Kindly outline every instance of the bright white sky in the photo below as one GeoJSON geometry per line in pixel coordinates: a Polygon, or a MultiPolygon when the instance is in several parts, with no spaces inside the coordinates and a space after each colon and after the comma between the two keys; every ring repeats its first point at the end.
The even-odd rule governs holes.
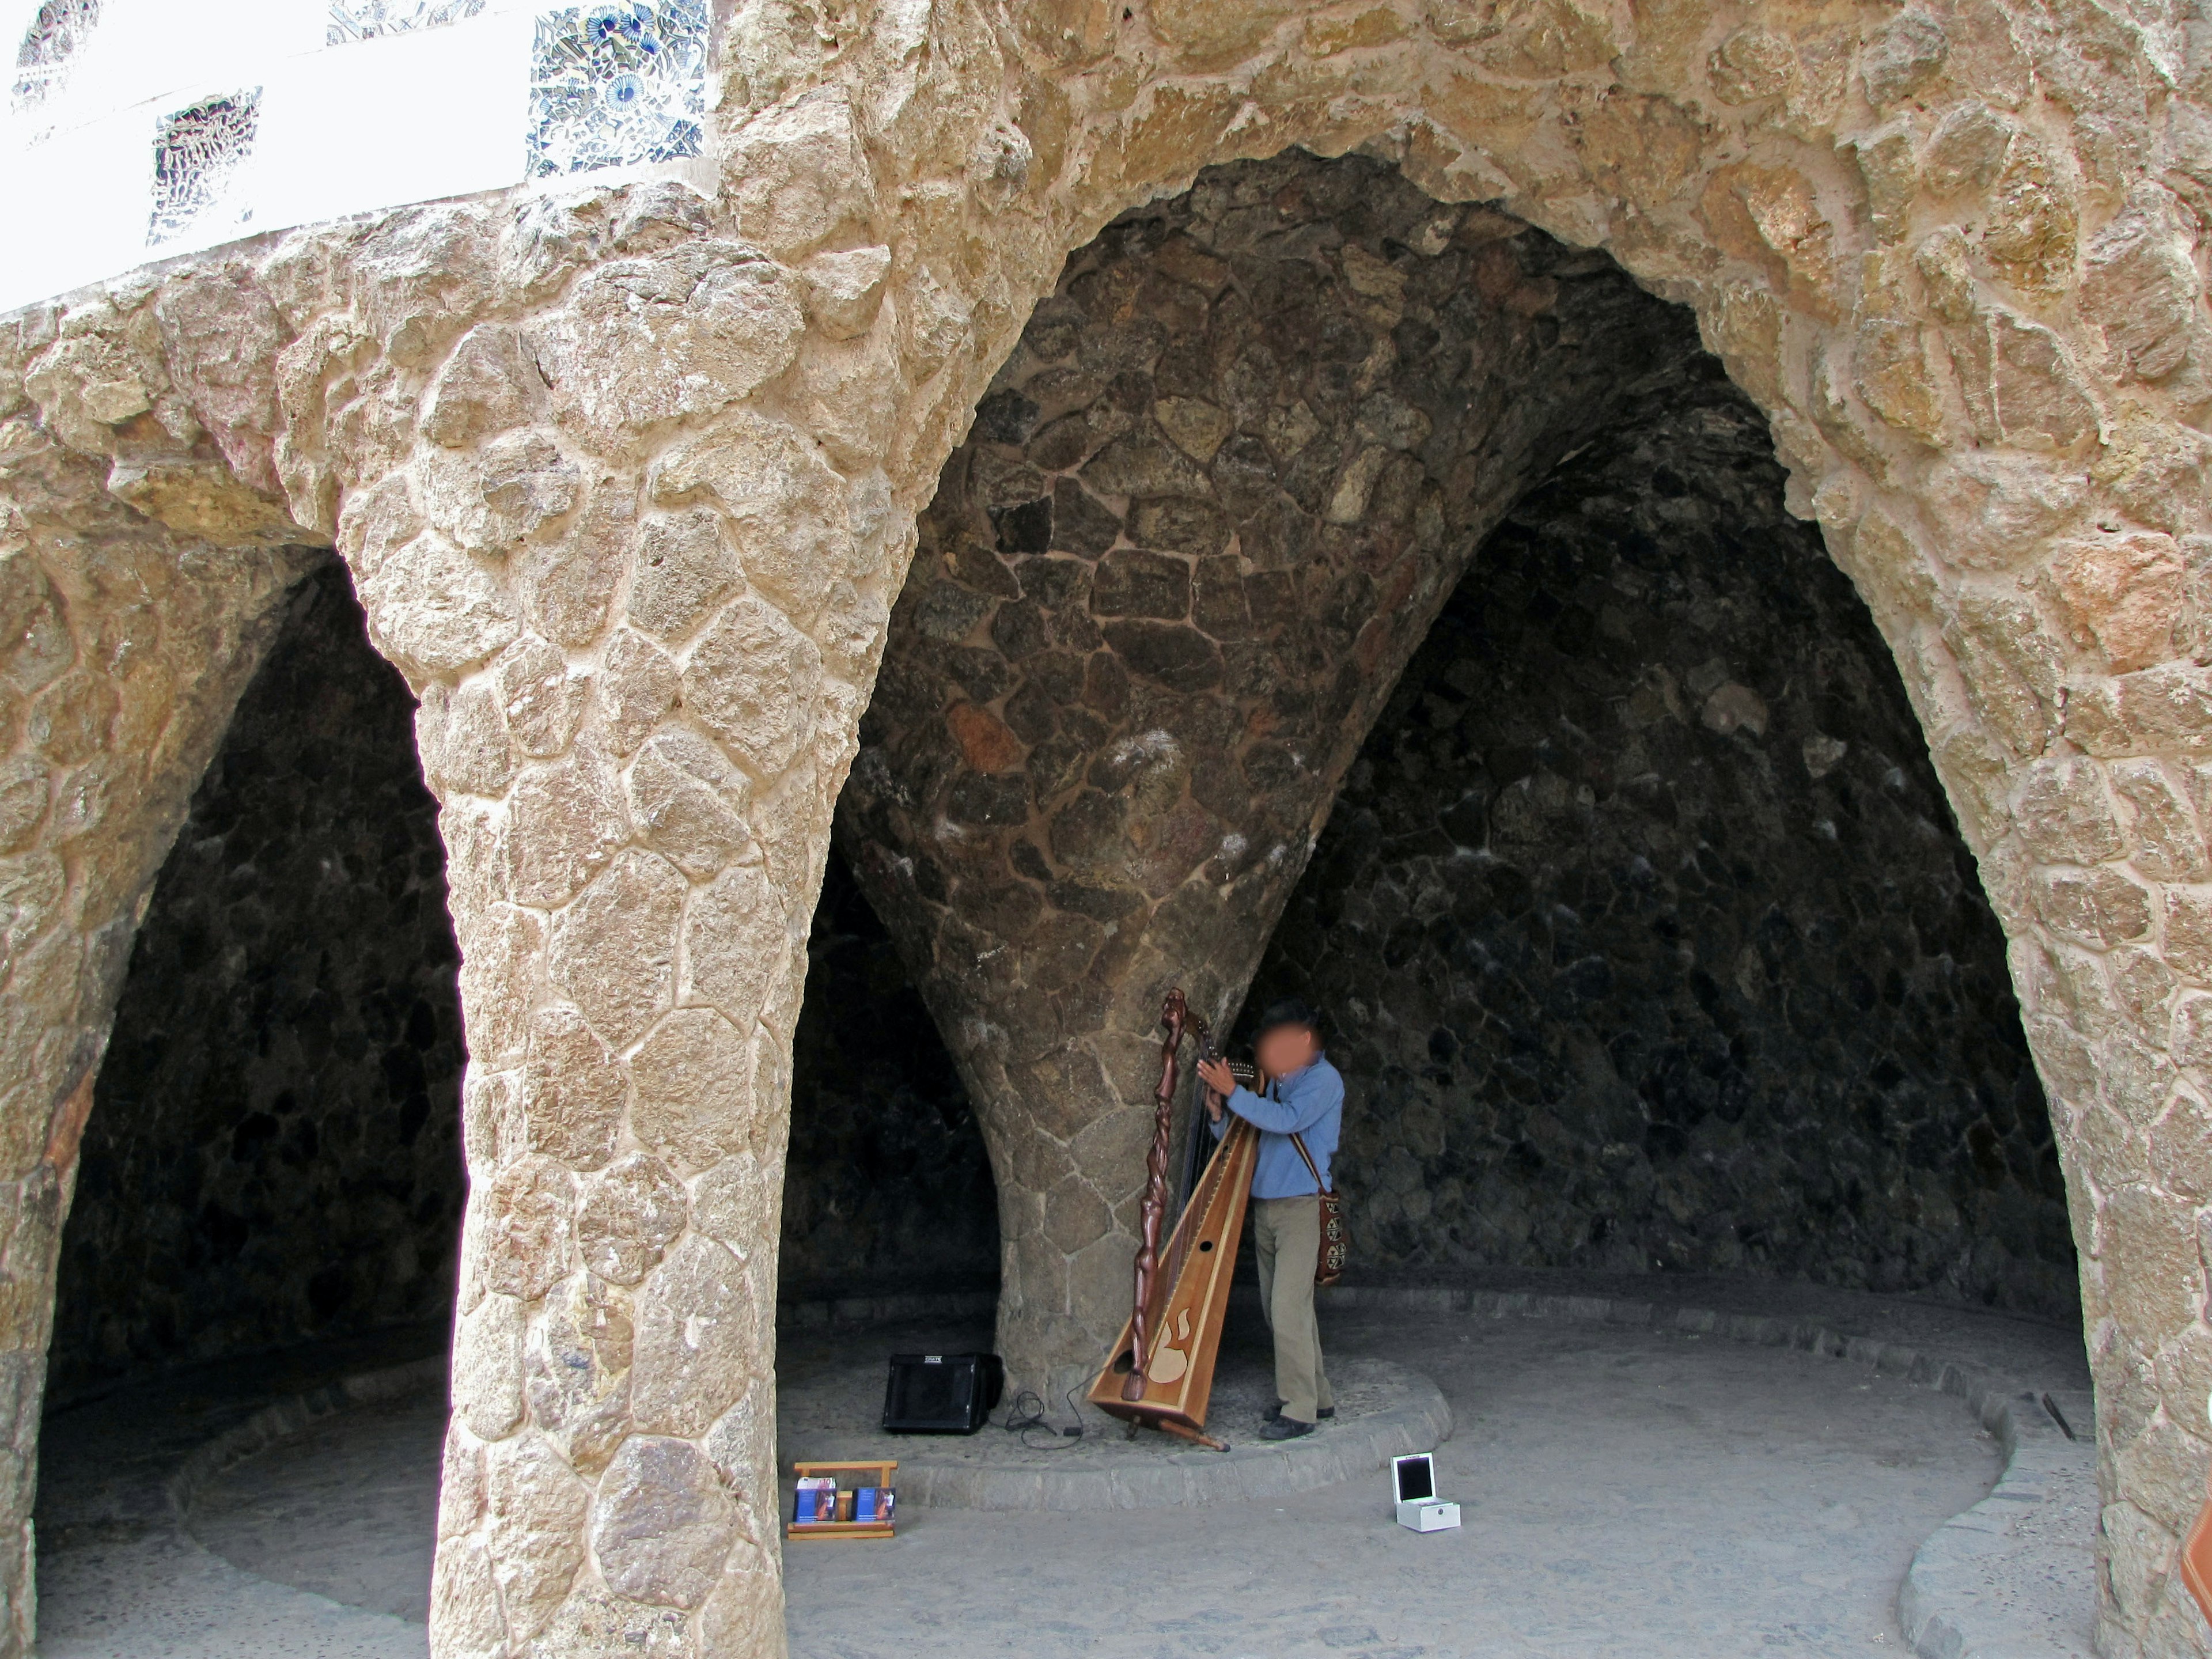
{"type": "MultiPolygon", "coordinates": [[[[483,15],[445,27],[335,47],[325,46],[326,0],[104,0],[100,21],[54,96],[20,115],[0,106],[0,313],[161,258],[256,234],[424,200],[506,187],[525,177],[530,44],[536,0],[490,0],[483,15]],[[222,207],[184,238],[148,248],[154,134],[161,118],[204,98],[262,88],[255,155],[234,180],[222,207]]],[[[0,0],[0,62],[12,87],[15,52],[38,9],[37,0],[0,0]]]]}

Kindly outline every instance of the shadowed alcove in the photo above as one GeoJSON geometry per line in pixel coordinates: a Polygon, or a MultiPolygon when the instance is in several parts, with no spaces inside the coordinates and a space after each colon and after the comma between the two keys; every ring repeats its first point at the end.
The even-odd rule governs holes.
{"type": "MultiPolygon", "coordinates": [[[[242,699],[161,874],[137,937],[95,1095],[63,1251],[49,1399],[57,1408],[159,1369],[346,1338],[354,1368],[438,1352],[449,1336],[465,1181],[459,1107],[465,1052],[436,805],[422,782],[405,684],[371,646],[344,570],[333,561],[300,583],[270,654],[242,699]]],[[[797,1026],[781,1279],[787,1300],[992,1290],[997,1282],[997,1237],[988,1160],[957,1076],[872,910],[833,857],[813,929],[806,999],[797,1026]]]]}
{"type": "Polygon", "coordinates": [[[1291,154],[1207,170],[1188,193],[1129,212],[1076,254],[984,399],[927,514],[839,818],[839,844],[891,932],[967,1082],[995,1161],[1006,1269],[997,1336],[1015,1378],[1056,1401],[1094,1368],[1127,1309],[1163,992],[1176,984],[1214,1021],[1299,988],[1335,1015],[1350,1093],[1344,1165],[1361,1272],[1387,1275],[1488,1266],[1742,1271],[2063,1311],[2077,1305],[2063,1183],[1995,923],[1882,638],[1812,527],[1790,517],[1766,424],[1701,346],[1689,313],[1641,291],[1615,265],[1485,208],[1439,205],[1380,160],[1291,154]]]}

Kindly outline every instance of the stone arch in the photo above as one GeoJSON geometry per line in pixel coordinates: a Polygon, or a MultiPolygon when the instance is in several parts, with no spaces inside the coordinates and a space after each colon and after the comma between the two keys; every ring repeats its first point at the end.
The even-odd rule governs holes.
{"type": "Polygon", "coordinates": [[[1054,1401],[1080,1389],[1126,1316],[1163,993],[1177,983],[1224,1030],[1377,711],[1488,531],[1562,455],[1582,446],[1630,390],[1700,354],[1686,318],[1656,307],[1614,268],[1495,213],[1443,207],[1382,161],[1291,155],[1205,172],[1190,192],[1126,216],[1079,253],[1030,322],[928,507],[841,811],[845,843],[957,1050],[991,1141],[1000,1188],[1003,1265],[999,1341],[1014,1378],[1054,1401]]]}
{"type": "MultiPolygon", "coordinates": [[[[1697,312],[1705,337],[1768,415],[1800,508],[1814,514],[1895,652],[1963,828],[2012,942],[2031,1037],[2063,1126],[2106,1455],[2103,1641],[2112,1651],[2203,1642],[2170,1553],[2208,1456],[2199,1413],[2212,1337],[2202,1322],[2203,1066],[2212,1059],[2197,766],[2206,737],[2195,538],[2203,529],[2199,205],[2209,162],[2201,31],[2076,0],[2045,11],[1943,0],[1903,13],[1532,1],[1502,12],[1454,4],[957,8],[819,13],[807,0],[762,0],[732,17],[718,48],[717,183],[479,199],[313,228],[38,307],[0,333],[0,449],[10,505],[46,487],[41,456],[73,490],[44,544],[74,549],[87,526],[201,573],[180,551],[336,538],[380,644],[423,697],[426,771],[446,798],[473,1072],[464,1107],[476,1190],[465,1229],[455,1423],[442,1514],[433,1640],[441,1653],[509,1653],[626,1638],[741,1652],[781,1640],[763,1320],[771,1292],[794,963],[915,511],[1070,249],[1204,167],[1307,145],[1323,154],[1371,144],[1438,200],[1485,200],[1573,246],[1604,247],[1645,285],[1697,312]],[[553,1395],[527,1381],[553,1343],[588,1360],[553,1395]],[[684,1549],[662,1548],[637,1517],[682,1505],[684,1549]],[[686,1359],[666,1338],[708,1320],[712,1362],[686,1359]],[[212,297],[220,328],[163,321],[212,297]],[[707,1104],[660,1113],[674,1077],[707,1104]]],[[[99,866],[146,870],[165,835],[150,793],[99,866]]],[[[46,1283],[32,1273],[9,1327],[34,1355],[46,1283]]],[[[38,1091],[9,1121],[27,1147],[67,1097],[38,1091]]],[[[18,1032],[9,1075],[66,1079],[18,1032]]],[[[191,648],[219,666],[237,629],[191,648]]]]}

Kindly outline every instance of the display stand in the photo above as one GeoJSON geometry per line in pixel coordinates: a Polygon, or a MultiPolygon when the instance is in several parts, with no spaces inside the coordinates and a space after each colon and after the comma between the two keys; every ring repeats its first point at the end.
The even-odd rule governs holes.
{"type": "MultiPolygon", "coordinates": [[[[889,1521],[786,1522],[787,1539],[817,1540],[889,1539],[895,1535],[896,1506],[889,1521]]],[[[868,1460],[855,1462],[795,1462],[793,1466],[795,1479],[824,1476],[838,1479],[842,1490],[845,1474],[867,1471],[878,1476],[871,1484],[885,1491],[893,1490],[893,1475],[898,1465],[896,1460],[868,1460]]]]}

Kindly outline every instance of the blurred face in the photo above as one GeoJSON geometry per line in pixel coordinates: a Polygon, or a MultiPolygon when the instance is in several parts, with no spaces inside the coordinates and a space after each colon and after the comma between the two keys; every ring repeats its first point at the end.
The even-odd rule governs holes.
{"type": "Polygon", "coordinates": [[[1255,1046],[1255,1057],[1260,1068],[1271,1077],[1286,1076],[1310,1063],[1319,1052],[1318,1040],[1310,1029],[1293,1025],[1278,1026],[1262,1035],[1255,1046]]]}

